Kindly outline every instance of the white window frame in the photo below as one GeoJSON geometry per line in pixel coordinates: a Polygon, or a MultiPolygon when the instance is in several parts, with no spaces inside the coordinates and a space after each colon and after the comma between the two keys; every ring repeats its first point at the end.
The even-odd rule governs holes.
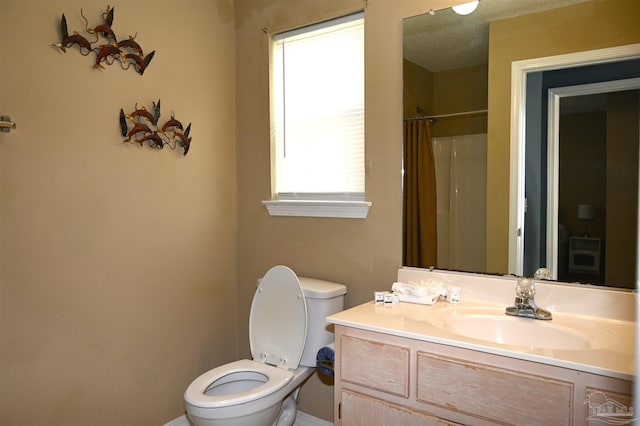
{"type": "MultiPolygon", "coordinates": [[[[274,132],[272,128],[272,135],[271,148],[272,158],[271,162],[272,166],[272,200],[262,201],[271,216],[333,217],[344,218],[366,218],[372,203],[364,200],[364,187],[362,192],[352,193],[318,192],[302,193],[276,192],[275,147],[274,132]]],[[[272,39],[273,48],[276,38],[303,33],[320,28],[326,28],[332,25],[364,18],[363,12],[318,24],[312,25],[284,33],[275,35],[272,39]]],[[[270,79],[274,78],[273,63],[270,69],[270,79]]],[[[273,118],[274,98],[271,93],[272,113],[273,118]]],[[[271,79],[271,89],[273,92],[273,83],[271,79]]]]}

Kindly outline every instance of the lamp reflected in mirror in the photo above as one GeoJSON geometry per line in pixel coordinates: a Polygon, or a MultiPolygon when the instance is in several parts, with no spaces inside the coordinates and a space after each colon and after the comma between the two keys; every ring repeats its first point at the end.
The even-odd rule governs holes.
{"type": "Polygon", "coordinates": [[[585,231],[582,237],[590,237],[588,228],[589,222],[595,219],[595,209],[594,205],[588,204],[580,204],[578,206],[577,215],[578,219],[584,222],[584,227],[585,231]]]}

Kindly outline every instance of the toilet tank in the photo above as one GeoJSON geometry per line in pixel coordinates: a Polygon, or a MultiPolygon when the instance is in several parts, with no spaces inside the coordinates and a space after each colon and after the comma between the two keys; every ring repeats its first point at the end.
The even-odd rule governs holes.
{"type": "Polygon", "coordinates": [[[326,320],[327,317],[344,309],[344,296],[347,291],[347,287],[343,284],[306,277],[298,277],[305,298],[307,309],[307,332],[305,345],[299,366],[316,367],[316,356],[319,349],[335,340],[333,329],[329,330],[329,325],[326,320]]]}

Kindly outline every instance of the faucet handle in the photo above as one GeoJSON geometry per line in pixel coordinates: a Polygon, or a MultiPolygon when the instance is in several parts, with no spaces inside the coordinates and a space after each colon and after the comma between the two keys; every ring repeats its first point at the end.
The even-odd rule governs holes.
{"type": "Polygon", "coordinates": [[[507,307],[505,312],[507,315],[545,320],[552,320],[552,313],[543,309],[537,307],[534,298],[536,291],[534,280],[522,278],[517,282],[515,304],[514,306],[507,307]]]}
{"type": "Polygon", "coordinates": [[[518,280],[516,287],[516,296],[520,298],[527,299],[534,299],[536,291],[535,285],[534,281],[526,278],[521,278],[523,279],[518,280]]]}
{"type": "Polygon", "coordinates": [[[534,278],[540,280],[552,280],[553,278],[552,272],[549,269],[545,268],[540,268],[536,270],[534,274],[534,278]]]}

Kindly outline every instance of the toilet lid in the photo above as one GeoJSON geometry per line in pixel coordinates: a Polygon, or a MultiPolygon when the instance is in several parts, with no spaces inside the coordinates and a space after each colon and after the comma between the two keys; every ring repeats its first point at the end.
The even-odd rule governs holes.
{"type": "Polygon", "coordinates": [[[275,266],[268,271],[260,282],[254,296],[251,308],[249,323],[250,346],[253,360],[288,369],[294,369],[298,368],[306,340],[307,320],[307,312],[306,303],[300,283],[295,273],[286,266],[275,266]]]}

